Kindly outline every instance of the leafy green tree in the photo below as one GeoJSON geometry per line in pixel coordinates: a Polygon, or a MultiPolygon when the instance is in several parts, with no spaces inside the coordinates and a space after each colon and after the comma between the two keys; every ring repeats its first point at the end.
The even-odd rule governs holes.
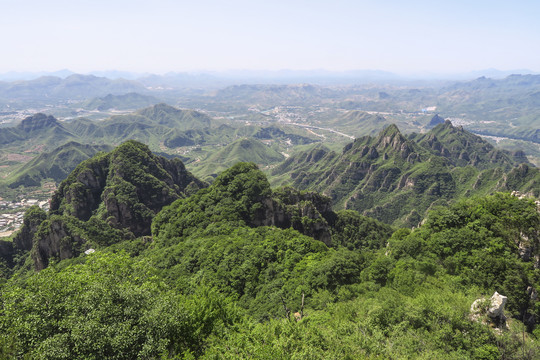
{"type": "Polygon", "coordinates": [[[234,315],[234,311],[229,311],[227,302],[212,290],[201,289],[193,295],[182,295],[173,292],[152,273],[147,263],[134,260],[123,254],[96,253],[89,256],[84,264],[71,265],[59,270],[52,266],[36,274],[25,281],[24,286],[17,285],[13,280],[3,288],[0,323],[3,357],[26,357],[34,359],[113,359],[158,358],[163,355],[169,356],[187,353],[200,354],[203,350],[206,338],[217,329],[229,323],[234,315]]]}

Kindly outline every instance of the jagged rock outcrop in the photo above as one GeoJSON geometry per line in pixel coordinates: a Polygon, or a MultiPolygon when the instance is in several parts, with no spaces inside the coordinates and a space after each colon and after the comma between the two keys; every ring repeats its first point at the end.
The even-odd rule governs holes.
{"type": "Polygon", "coordinates": [[[23,250],[32,249],[36,269],[42,269],[48,265],[49,258],[64,259],[79,255],[84,243],[89,240],[106,243],[112,239],[118,239],[142,236],[150,234],[150,227],[153,217],[162,207],[207,185],[190,174],[179,159],[169,160],[152,154],[146,145],[133,141],[128,141],[109,153],[101,153],[81,163],[61,184],[51,199],[50,217],[46,220],[44,214],[38,214],[37,210],[25,216],[25,225],[15,239],[16,246],[23,250]],[[121,233],[114,233],[116,228],[121,233]]]}
{"type": "Polygon", "coordinates": [[[490,300],[490,305],[487,312],[488,316],[492,318],[493,319],[502,319],[504,316],[504,308],[507,301],[508,300],[506,296],[502,295],[497,292],[495,292],[492,296],[490,300]]]}
{"type": "Polygon", "coordinates": [[[475,321],[479,321],[483,315],[486,315],[491,322],[500,330],[505,329],[507,325],[506,322],[507,319],[504,313],[504,308],[508,300],[506,296],[502,295],[497,292],[495,292],[489,300],[482,298],[475,300],[471,306],[471,318],[475,321]]]}
{"type": "Polygon", "coordinates": [[[39,231],[34,238],[34,242],[32,250],[32,257],[34,264],[36,270],[41,270],[47,267],[51,258],[58,260],[68,259],[79,255],[82,247],[86,240],[79,235],[73,232],[60,216],[55,217],[44,221],[41,225],[39,231]]]}
{"type": "Polygon", "coordinates": [[[413,209],[421,218],[433,204],[445,205],[461,197],[518,189],[533,192],[536,196],[540,196],[540,170],[527,163],[519,164],[515,155],[509,152],[497,149],[480,137],[468,132],[461,127],[455,126],[449,121],[445,121],[424,134],[411,134],[405,137],[395,125],[389,125],[375,137],[367,136],[356,139],[344,147],[341,154],[328,151],[315,158],[313,150],[294,154],[271,171],[281,184],[289,184],[297,189],[317,191],[330,197],[337,209],[351,209],[381,221],[399,226],[415,226],[417,217],[409,217],[413,209]]]}
{"type": "Polygon", "coordinates": [[[287,228],[292,227],[300,232],[323,242],[327,245],[331,245],[331,234],[329,225],[327,219],[333,216],[330,199],[317,193],[309,192],[301,192],[292,188],[283,188],[271,198],[266,198],[262,200],[263,207],[261,211],[257,213],[252,223],[253,226],[275,226],[281,228],[287,228]]]}
{"type": "Polygon", "coordinates": [[[101,218],[118,228],[127,228],[136,236],[149,235],[151,219],[162,207],[185,195],[185,193],[194,191],[205,186],[203,182],[197,179],[186,170],[182,162],[177,159],[170,160],[153,155],[146,145],[133,141],[128,141],[109,153],[97,156],[81,164],[60,186],[58,190],[54,195],[51,204],[51,213],[69,215],[84,221],[89,219],[100,208],[101,218]]]}
{"type": "Polygon", "coordinates": [[[13,243],[15,247],[20,250],[28,251],[32,249],[33,243],[33,239],[34,235],[37,231],[42,222],[46,220],[47,216],[46,212],[40,209],[36,204],[28,209],[25,213],[22,226],[19,232],[17,232],[13,239],[13,243]]]}

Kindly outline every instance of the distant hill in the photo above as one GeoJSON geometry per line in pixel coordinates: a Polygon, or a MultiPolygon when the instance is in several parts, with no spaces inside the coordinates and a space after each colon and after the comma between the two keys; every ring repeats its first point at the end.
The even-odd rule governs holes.
{"type": "Polygon", "coordinates": [[[22,120],[16,127],[6,128],[0,128],[0,144],[5,145],[24,141],[28,141],[32,143],[45,143],[55,145],[67,142],[75,139],[78,137],[72,133],[61,123],[56,118],[41,113],[37,113],[22,120]]]}
{"type": "Polygon", "coordinates": [[[210,128],[183,130],[185,131],[175,129],[165,138],[164,145],[171,148],[186,146],[209,144],[219,144],[230,143],[240,138],[250,137],[260,140],[278,140],[295,145],[309,144],[318,141],[314,136],[309,137],[308,134],[299,135],[302,132],[295,129],[285,127],[250,125],[236,127],[224,124],[217,127],[210,128]]]}
{"type": "Polygon", "coordinates": [[[123,141],[132,139],[156,146],[171,137],[175,135],[178,131],[196,129],[201,129],[214,126],[216,123],[212,118],[202,113],[192,110],[181,110],[165,104],[161,103],[137,111],[131,114],[114,116],[102,121],[98,122],[85,119],[77,119],[65,123],[65,127],[72,132],[80,135],[81,141],[88,142],[96,141],[101,143],[114,144],[118,144],[123,141]]]}
{"type": "Polygon", "coordinates": [[[214,120],[209,116],[194,110],[184,110],[178,109],[164,103],[161,103],[138,111],[134,114],[142,116],[156,124],[183,130],[189,129],[209,127],[215,124],[214,120]]]}
{"type": "Polygon", "coordinates": [[[433,116],[427,126],[427,128],[431,129],[432,128],[439,124],[444,123],[444,121],[446,120],[437,114],[433,116]]]}
{"type": "Polygon", "coordinates": [[[469,132],[460,127],[453,126],[451,122],[447,120],[435,126],[430,132],[421,135],[413,134],[408,138],[414,140],[420,145],[436,154],[449,159],[454,166],[464,166],[471,165],[477,168],[482,169],[492,167],[495,165],[504,167],[508,169],[522,162],[527,162],[526,156],[521,152],[512,153],[495,147],[480,137],[469,132]]]}
{"type": "Polygon", "coordinates": [[[270,171],[276,184],[290,184],[298,188],[320,191],[333,199],[338,208],[354,209],[385,222],[400,225],[415,226],[423,217],[427,209],[438,204],[446,204],[461,197],[475,194],[484,195],[499,190],[509,191],[514,190],[530,191],[539,195],[540,171],[528,163],[518,164],[524,158],[495,148],[481,138],[445,122],[424,135],[414,135],[408,140],[394,124],[388,127],[375,137],[365,136],[347,145],[340,154],[321,147],[293,155],[270,171]]]}
{"type": "Polygon", "coordinates": [[[5,82],[0,82],[0,98],[35,100],[52,99],[87,99],[93,97],[105,96],[108,94],[119,95],[134,92],[143,93],[148,91],[142,84],[132,81],[120,79],[112,80],[102,77],[98,77],[91,75],[86,75],[74,74],[63,78],[52,76],[46,76],[27,81],[5,82]]]}
{"type": "Polygon", "coordinates": [[[341,91],[315,85],[303,84],[297,85],[233,85],[217,91],[213,94],[216,101],[230,101],[246,103],[255,103],[261,105],[286,105],[303,104],[314,101],[319,102],[334,98],[341,91]]]}
{"type": "Polygon", "coordinates": [[[363,111],[355,110],[346,112],[337,118],[331,120],[325,125],[328,127],[336,127],[348,132],[356,137],[367,135],[376,135],[382,128],[391,124],[391,122],[381,115],[371,114],[363,111]]]}
{"type": "Polygon", "coordinates": [[[197,175],[209,175],[214,176],[238,162],[252,162],[261,165],[266,165],[278,162],[286,158],[282,154],[258,140],[251,138],[246,138],[237,140],[221,149],[212,153],[205,158],[190,165],[190,169],[197,175]]]}
{"type": "Polygon", "coordinates": [[[103,97],[94,98],[83,103],[80,106],[85,109],[90,110],[97,110],[102,111],[114,109],[119,110],[127,110],[138,109],[151,106],[162,102],[154,96],[144,95],[137,93],[126,93],[128,94],[116,95],[108,94],[107,96],[103,97]]]}
{"type": "Polygon", "coordinates": [[[83,161],[93,156],[100,151],[110,151],[112,147],[105,145],[83,145],[76,142],[69,142],[57,148],[51,152],[41,154],[15,171],[4,181],[9,187],[14,188],[22,185],[27,186],[40,186],[43,179],[52,179],[57,182],[64,180],[75,167],[83,161]]]}

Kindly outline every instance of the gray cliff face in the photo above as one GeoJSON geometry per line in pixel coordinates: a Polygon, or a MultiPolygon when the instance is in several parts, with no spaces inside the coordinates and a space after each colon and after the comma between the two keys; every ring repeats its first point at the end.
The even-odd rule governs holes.
{"type": "Polygon", "coordinates": [[[70,215],[74,216],[82,220],[88,220],[91,216],[93,211],[97,209],[101,199],[101,195],[106,182],[107,169],[97,164],[91,164],[88,168],[78,174],[76,178],[76,182],[70,186],[65,194],[65,201],[69,204],[71,204],[70,215]]]}
{"type": "MultiPolygon", "coordinates": [[[[532,262],[535,269],[540,269],[540,231],[533,229],[523,229],[520,233],[515,242],[518,248],[518,253],[520,258],[524,261],[528,262],[532,262]]],[[[512,195],[522,199],[526,198],[530,199],[534,199],[538,213],[540,213],[540,201],[531,196],[531,194],[524,194],[517,191],[513,191],[512,195]]]]}
{"type": "Polygon", "coordinates": [[[41,223],[47,218],[47,214],[37,206],[33,206],[26,211],[24,217],[23,224],[19,232],[14,236],[13,243],[16,249],[21,250],[28,251],[32,249],[33,243],[33,239],[34,235],[37,231],[41,223]]]}
{"type": "Polygon", "coordinates": [[[61,260],[79,255],[81,247],[87,241],[81,234],[86,233],[77,228],[84,227],[89,220],[93,229],[105,229],[109,226],[110,231],[116,229],[126,230],[122,236],[135,237],[149,235],[153,216],[165,206],[182,197],[206,186],[205,182],[200,181],[187,171],[179,159],[169,160],[152,154],[146,145],[133,141],[129,141],[107,154],[100,154],[80,164],[62,183],[52,199],[49,220],[45,221],[46,216],[35,222],[29,222],[26,228],[17,239],[18,248],[32,251],[35,267],[39,270],[46,267],[51,257],[61,260]],[[74,227],[66,224],[79,224],[74,227]]]}
{"type": "Polygon", "coordinates": [[[13,256],[15,252],[14,244],[12,243],[13,242],[0,240],[0,258],[2,258],[10,267],[13,262],[13,256]]]}
{"type": "Polygon", "coordinates": [[[47,267],[51,258],[62,260],[71,258],[79,255],[81,246],[86,240],[73,234],[65,223],[60,219],[46,220],[42,225],[39,236],[34,239],[34,246],[32,250],[32,256],[36,270],[41,270],[47,267]]]}
{"type": "Polygon", "coordinates": [[[284,188],[282,193],[276,194],[278,198],[266,198],[262,200],[263,207],[253,220],[253,226],[275,226],[281,228],[288,228],[292,227],[305,235],[310,236],[325,243],[327,245],[331,245],[331,234],[329,225],[327,219],[334,214],[331,209],[331,202],[329,198],[310,192],[303,193],[291,188],[284,188]]]}

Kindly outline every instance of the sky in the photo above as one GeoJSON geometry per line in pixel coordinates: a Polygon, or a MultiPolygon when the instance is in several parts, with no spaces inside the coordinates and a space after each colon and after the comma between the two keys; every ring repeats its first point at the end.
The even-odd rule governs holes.
{"type": "Polygon", "coordinates": [[[66,69],[81,73],[105,70],[115,70],[152,73],[239,70],[308,70],[323,69],[332,71],[363,70],[381,70],[401,74],[426,73],[456,73],[493,68],[501,70],[526,69],[540,73],[540,1],[536,0],[444,0],[381,0],[375,1],[353,0],[193,0],[189,1],[179,0],[0,0],[0,72],[51,71],[66,69]]]}

